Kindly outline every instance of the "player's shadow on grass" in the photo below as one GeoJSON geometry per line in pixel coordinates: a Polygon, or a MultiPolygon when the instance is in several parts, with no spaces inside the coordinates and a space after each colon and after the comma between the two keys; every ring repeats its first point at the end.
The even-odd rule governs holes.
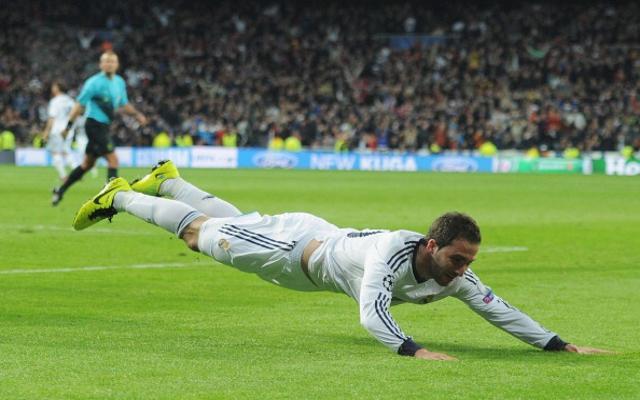
{"type": "MultiPolygon", "coordinates": [[[[548,352],[524,345],[521,347],[516,344],[514,347],[506,347],[497,345],[493,347],[447,341],[438,341],[431,340],[427,341],[422,341],[421,345],[432,351],[445,353],[456,357],[462,360],[492,360],[520,362],[525,359],[531,362],[539,361],[544,364],[553,358],[557,360],[561,358],[563,362],[589,362],[593,357],[585,357],[579,356],[565,352],[548,352]]],[[[332,343],[335,345],[358,349],[356,351],[370,352],[380,345],[375,339],[362,336],[360,337],[343,334],[317,334],[318,341],[323,342],[332,343]]]]}

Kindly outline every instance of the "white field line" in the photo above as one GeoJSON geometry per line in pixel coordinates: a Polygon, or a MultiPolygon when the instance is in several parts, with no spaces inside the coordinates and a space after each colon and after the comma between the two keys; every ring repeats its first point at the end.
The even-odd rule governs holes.
{"type": "MultiPolygon", "coordinates": [[[[36,274],[45,273],[65,273],[76,272],[97,271],[123,269],[153,269],[176,268],[182,268],[199,265],[200,263],[189,262],[191,263],[168,263],[146,264],[140,264],[117,266],[95,266],[60,268],[34,269],[20,269],[0,270],[0,275],[36,274]]],[[[528,247],[510,246],[495,246],[491,247],[487,247],[483,252],[490,253],[521,252],[528,251],[528,247]]]]}
{"type": "MultiPolygon", "coordinates": [[[[58,231],[75,232],[72,227],[65,227],[53,225],[41,225],[43,224],[32,225],[0,224],[0,228],[6,228],[20,230],[47,231],[58,231]]],[[[92,227],[89,233],[102,233],[124,235],[153,235],[155,232],[147,231],[139,231],[119,230],[107,228],[96,227],[92,227]]],[[[481,247],[481,252],[487,253],[525,252],[529,250],[527,247],[519,246],[489,246],[485,247],[481,247]]]]}
{"type": "Polygon", "coordinates": [[[529,250],[527,247],[519,246],[490,246],[483,248],[481,247],[480,253],[497,253],[520,252],[525,252],[529,250]]]}
{"type": "MultiPolygon", "coordinates": [[[[21,231],[25,230],[34,231],[51,231],[76,232],[71,226],[67,227],[52,225],[44,225],[40,224],[30,225],[6,224],[0,224],[0,228],[4,229],[11,229],[21,231]]],[[[108,228],[99,228],[95,227],[88,231],[90,233],[103,233],[123,235],[152,235],[152,232],[140,231],[116,230],[108,228]]]]}
{"type": "Polygon", "coordinates": [[[175,268],[183,268],[197,265],[202,263],[189,262],[191,263],[169,263],[147,264],[140,264],[117,266],[95,266],[60,268],[36,269],[20,269],[0,270],[0,275],[34,274],[45,273],[65,273],[74,272],[97,271],[123,269],[152,269],[175,268]]]}

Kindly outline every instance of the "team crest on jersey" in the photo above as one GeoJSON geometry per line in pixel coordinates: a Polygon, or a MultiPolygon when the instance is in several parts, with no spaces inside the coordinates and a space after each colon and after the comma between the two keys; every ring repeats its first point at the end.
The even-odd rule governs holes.
{"type": "Polygon", "coordinates": [[[230,244],[228,240],[224,239],[220,239],[218,243],[218,246],[223,249],[223,250],[228,251],[230,247],[230,244]]]}
{"type": "Polygon", "coordinates": [[[491,289],[489,289],[485,296],[484,295],[483,299],[482,299],[485,304],[489,304],[494,299],[494,295],[491,289]]]}

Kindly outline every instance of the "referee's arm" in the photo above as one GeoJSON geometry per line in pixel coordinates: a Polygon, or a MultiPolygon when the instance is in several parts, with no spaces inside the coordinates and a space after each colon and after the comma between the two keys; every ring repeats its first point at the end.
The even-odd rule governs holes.
{"type": "Polygon", "coordinates": [[[122,106],[122,110],[127,114],[132,116],[136,118],[136,119],[141,125],[145,125],[147,124],[147,120],[145,116],[140,112],[130,103],[126,103],[126,104],[122,106]]]}
{"type": "Polygon", "coordinates": [[[134,117],[142,126],[146,125],[148,123],[147,118],[132,105],[129,101],[125,81],[121,78],[119,78],[121,93],[119,104],[116,105],[121,108],[127,114],[134,117]]]}

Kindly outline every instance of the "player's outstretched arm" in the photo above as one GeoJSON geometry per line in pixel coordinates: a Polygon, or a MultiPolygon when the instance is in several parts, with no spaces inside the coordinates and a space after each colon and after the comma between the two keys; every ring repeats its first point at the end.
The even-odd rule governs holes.
{"type": "Polygon", "coordinates": [[[457,361],[458,359],[452,356],[445,354],[446,353],[431,352],[423,348],[415,352],[414,357],[427,360],[448,361],[457,361]]]}
{"type": "Polygon", "coordinates": [[[578,346],[565,342],[556,334],[544,328],[525,313],[510,305],[496,294],[489,288],[483,285],[475,274],[470,269],[465,275],[465,279],[458,285],[458,289],[454,296],[465,302],[470,308],[491,323],[523,341],[546,351],[563,351],[581,354],[598,354],[613,353],[607,350],[578,346]]]}

